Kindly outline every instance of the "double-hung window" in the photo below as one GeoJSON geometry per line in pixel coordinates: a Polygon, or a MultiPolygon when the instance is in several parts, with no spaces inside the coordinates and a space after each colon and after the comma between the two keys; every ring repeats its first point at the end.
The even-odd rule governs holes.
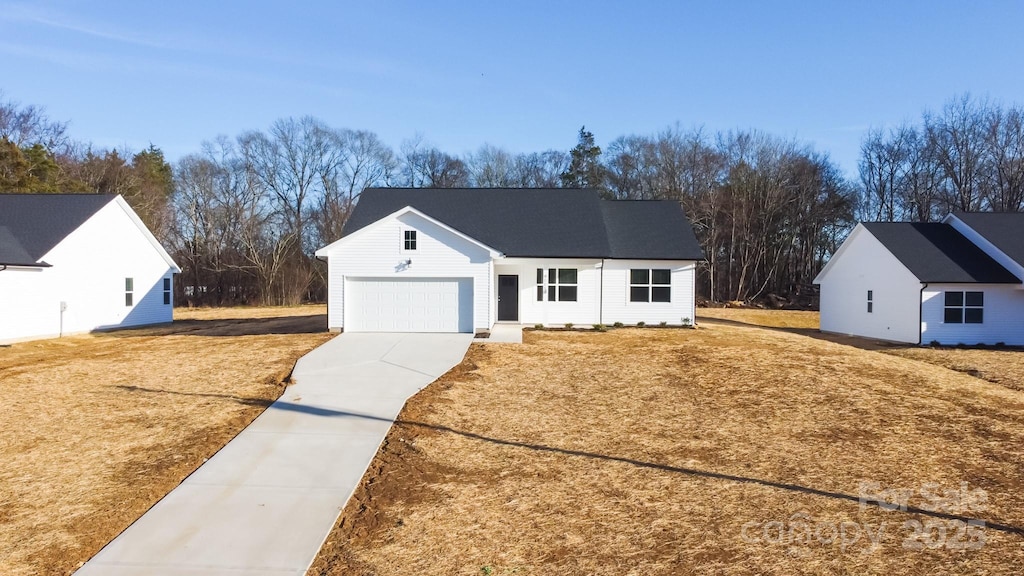
{"type": "Polygon", "coordinates": [[[574,268],[557,269],[553,268],[544,269],[537,268],[537,301],[544,301],[546,296],[547,301],[573,302],[577,301],[578,293],[578,270],[574,268]]]}
{"type": "Polygon", "coordinates": [[[125,278],[125,306],[129,307],[133,306],[133,301],[134,283],[133,278],[127,277],[129,278],[125,278]]]}
{"type": "Polygon", "coordinates": [[[171,305],[171,278],[163,278],[163,305],[171,305]]]}
{"type": "Polygon", "coordinates": [[[946,291],[944,295],[944,323],[952,323],[956,324],[963,323],[983,323],[984,291],[946,291]]]}
{"type": "Polygon", "coordinates": [[[873,290],[867,290],[867,313],[873,313],[873,290]]]}
{"type": "Polygon", "coordinates": [[[417,248],[417,232],[414,230],[405,230],[403,233],[403,250],[408,251],[415,251],[417,248]]]}
{"type": "Polygon", "coordinates": [[[667,269],[630,269],[630,277],[629,296],[630,302],[671,302],[671,271],[667,269]]]}

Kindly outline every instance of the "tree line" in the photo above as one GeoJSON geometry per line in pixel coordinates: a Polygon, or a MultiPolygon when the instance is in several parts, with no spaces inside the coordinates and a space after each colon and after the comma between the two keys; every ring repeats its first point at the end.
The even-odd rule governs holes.
{"type": "Polygon", "coordinates": [[[156,145],[136,153],[96,149],[69,139],[65,123],[50,120],[43,109],[0,100],[0,192],[87,192],[123,194],[184,269],[176,284],[178,302],[194,305],[287,304],[326,299],[325,267],[312,256],[316,248],[335,241],[364,188],[373,186],[595,188],[605,197],[626,200],[662,199],[682,203],[708,258],[699,268],[699,294],[716,301],[771,299],[781,302],[808,303],[814,276],[859,218],[934,220],[952,208],[1020,210],[1022,202],[1020,111],[962,97],[952,101],[939,114],[925,114],[923,124],[870,132],[863,142],[858,181],[848,180],[829,156],[797,141],[752,130],[711,133],[672,125],[656,134],[618,136],[602,151],[592,133],[581,127],[573,149],[515,153],[490,144],[460,156],[443,151],[417,135],[393,149],[372,132],[333,127],[313,117],[281,118],[267,129],[217,137],[170,166],[156,145]]]}

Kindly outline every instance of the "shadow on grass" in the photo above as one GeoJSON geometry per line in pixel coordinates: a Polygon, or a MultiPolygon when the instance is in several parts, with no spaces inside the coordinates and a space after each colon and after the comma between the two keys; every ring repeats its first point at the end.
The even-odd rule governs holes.
{"type": "Polygon", "coordinates": [[[150,394],[160,394],[206,398],[229,400],[247,406],[253,406],[266,408],[273,404],[274,400],[258,398],[250,398],[225,394],[190,392],[184,392],[171,390],[148,388],[136,386],[124,385],[115,385],[114,388],[129,392],[138,392],[150,394]]]}
{"type": "MultiPolygon", "coordinates": [[[[434,424],[399,419],[394,421],[395,425],[433,430],[438,432],[458,435],[470,439],[497,445],[582,458],[627,464],[638,468],[649,469],[696,477],[758,485],[775,489],[836,499],[892,511],[895,506],[885,503],[868,500],[862,501],[860,496],[799,485],[790,483],[650,462],[630,458],[524,442],[501,439],[434,424]]],[[[907,505],[902,512],[949,520],[976,523],[984,523],[984,527],[1003,532],[1024,536],[1024,528],[962,515],[930,510],[907,505]]],[[[389,419],[366,414],[302,405],[279,400],[268,408],[306,413],[318,416],[354,418],[390,422],[389,419]]]]}
{"type": "Polygon", "coordinates": [[[93,332],[115,337],[181,336],[229,337],[246,336],[327,333],[327,314],[321,314],[304,316],[288,316],[261,318],[217,319],[201,320],[197,319],[177,320],[169,324],[143,326],[97,330],[93,332]]]}

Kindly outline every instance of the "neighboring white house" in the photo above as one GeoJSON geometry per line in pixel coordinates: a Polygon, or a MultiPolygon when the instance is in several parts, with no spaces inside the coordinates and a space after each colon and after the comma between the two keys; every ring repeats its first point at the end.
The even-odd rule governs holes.
{"type": "Polygon", "coordinates": [[[173,274],[181,271],[121,196],[85,194],[0,194],[0,343],[5,343],[122,327],[172,322],[173,274]]]}
{"type": "Polygon", "coordinates": [[[989,344],[1024,345],[1024,213],[956,213],[948,216],[940,223],[860,223],[814,280],[820,287],[821,330],[915,344],[989,344]]]}
{"type": "Polygon", "coordinates": [[[704,257],[680,204],[672,201],[614,201],[601,199],[596,191],[561,189],[421,189],[377,188],[364,190],[339,240],[315,252],[317,257],[328,261],[328,324],[332,330],[375,331],[470,332],[489,329],[497,322],[555,325],[667,323],[675,326],[695,321],[695,266],[704,257]]]}

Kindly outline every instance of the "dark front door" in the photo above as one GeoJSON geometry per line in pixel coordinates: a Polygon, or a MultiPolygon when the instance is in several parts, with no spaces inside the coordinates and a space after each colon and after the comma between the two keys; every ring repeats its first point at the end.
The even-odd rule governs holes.
{"type": "Polygon", "coordinates": [[[498,321],[518,321],[518,275],[498,275],[498,321]]]}

